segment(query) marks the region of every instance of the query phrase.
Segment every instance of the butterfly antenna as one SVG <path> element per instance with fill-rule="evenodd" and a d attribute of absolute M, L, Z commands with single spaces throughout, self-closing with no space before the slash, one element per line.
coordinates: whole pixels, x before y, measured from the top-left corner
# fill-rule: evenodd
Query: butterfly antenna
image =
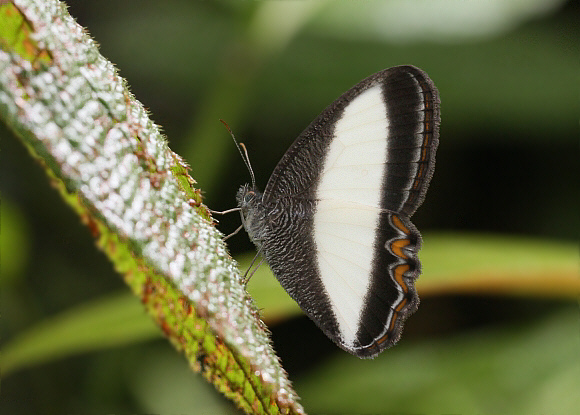
<path fill-rule="evenodd" d="M 228 125 L 224 120 L 220 119 L 220 120 L 224 125 L 227 129 L 231 136 L 243 160 L 247 167 L 251 177 L 252 187 L 255 187 L 255 178 L 254 173 L 252 168 L 247 150 L 243 143 L 238 143 L 232 131 Z"/>
<path fill-rule="evenodd" d="M 245 143 L 240 143 L 240 145 L 242 148 L 244 152 L 245 156 L 245 161 L 248 168 L 249 172 L 251 176 L 252 186 L 255 187 L 255 178 L 253 170 L 251 166 L 251 165 L 248 153 L 245 145 L 243 144 Z"/>

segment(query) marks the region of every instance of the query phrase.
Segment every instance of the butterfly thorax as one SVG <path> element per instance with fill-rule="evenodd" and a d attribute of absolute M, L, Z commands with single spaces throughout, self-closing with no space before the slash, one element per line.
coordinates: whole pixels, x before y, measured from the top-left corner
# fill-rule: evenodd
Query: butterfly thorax
<path fill-rule="evenodd" d="M 260 249 L 265 239 L 268 228 L 266 210 L 263 203 L 263 194 L 254 186 L 252 187 L 248 184 L 241 186 L 236 196 L 236 198 L 241 215 L 242 223 L 252 242 Z"/>

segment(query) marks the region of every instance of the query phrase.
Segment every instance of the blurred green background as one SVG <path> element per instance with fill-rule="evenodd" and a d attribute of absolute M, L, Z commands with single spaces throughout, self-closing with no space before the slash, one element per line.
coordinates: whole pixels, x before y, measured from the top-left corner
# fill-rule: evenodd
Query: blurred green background
<path fill-rule="evenodd" d="M 549 251 L 550 258 L 578 264 L 578 132 L 580 64 L 580 9 L 576 2 L 541 0 L 511 1 L 213 1 L 67 1 L 70 13 L 87 29 L 167 135 L 171 148 L 189 162 L 207 203 L 215 211 L 234 207 L 236 189 L 250 178 L 220 118 L 225 120 L 248 149 L 261 188 L 287 147 L 323 108 L 362 78 L 390 66 L 412 63 L 427 71 L 439 89 L 442 102 L 441 135 L 435 174 L 426 200 L 412 220 L 425 235 L 422 282 L 429 284 L 430 270 L 444 271 L 467 260 L 462 249 L 467 235 L 487 235 L 496 247 L 522 247 L 518 241 L 536 241 L 530 255 Z M 6 127 L 1 123 L 1 346 L 3 350 L 3 378 L 0 414 L 236 413 L 232 405 L 188 369 L 186 362 L 159 334 L 102 253 L 97 251 L 89 232 L 49 185 L 45 174 Z M 263 266 L 250 285 L 273 333 L 274 344 L 307 411 L 314 413 L 571 413 L 579 407 L 580 372 L 577 291 L 568 295 L 512 293 L 508 290 L 451 290 L 441 287 L 426 291 L 418 311 L 408 320 L 401 343 L 372 361 L 361 361 L 339 350 L 291 306 L 273 314 L 267 301 L 285 302 Z M 244 263 L 253 246 L 242 233 L 228 241 L 232 253 Z M 220 230 L 227 234 L 240 224 L 236 214 L 220 218 Z M 484 248 L 474 250 L 475 263 L 495 262 Z M 487 239 L 471 236 L 474 246 Z"/>

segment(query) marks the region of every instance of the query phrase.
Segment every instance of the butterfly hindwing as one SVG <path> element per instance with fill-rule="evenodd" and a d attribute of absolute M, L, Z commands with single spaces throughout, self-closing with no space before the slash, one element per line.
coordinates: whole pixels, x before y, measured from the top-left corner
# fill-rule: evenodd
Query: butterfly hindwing
<path fill-rule="evenodd" d="M 438 143 L 439 101 L 436 88 L 424 72 L 412 66 L 401 66 L 382 71 L 364 80 L 345 93 L 318 116 L 315 120 L 296 140 L 278 164 L 266 187 L 261 202 L 267 218 L 261 243 L 265 257 L 283 287 L 326 334 L 344 349 L 360 357 L 373 357 L 398 340 L 405 318 L 417 308 L 418 299 L 413 283 L 421 271 L 417 255 L 421 242 L 420 235 L 408 218 L 422 202 L 433 172 L 435 151 Z"/>

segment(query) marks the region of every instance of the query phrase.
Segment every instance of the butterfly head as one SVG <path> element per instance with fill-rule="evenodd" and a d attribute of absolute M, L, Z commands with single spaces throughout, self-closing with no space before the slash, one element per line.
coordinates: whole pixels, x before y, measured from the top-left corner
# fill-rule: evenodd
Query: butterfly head
<path fill-rule="evenodd" d="M 245 183 L 238 191 L 236 198 L 238 206 L 240 209 L 241 217 L 243 225 L 253 242 L 259 245 L 263 239 L 263 235 L 265 228 L 266 216 L 262 201 L 262 193 L 254 186 Z"/>

